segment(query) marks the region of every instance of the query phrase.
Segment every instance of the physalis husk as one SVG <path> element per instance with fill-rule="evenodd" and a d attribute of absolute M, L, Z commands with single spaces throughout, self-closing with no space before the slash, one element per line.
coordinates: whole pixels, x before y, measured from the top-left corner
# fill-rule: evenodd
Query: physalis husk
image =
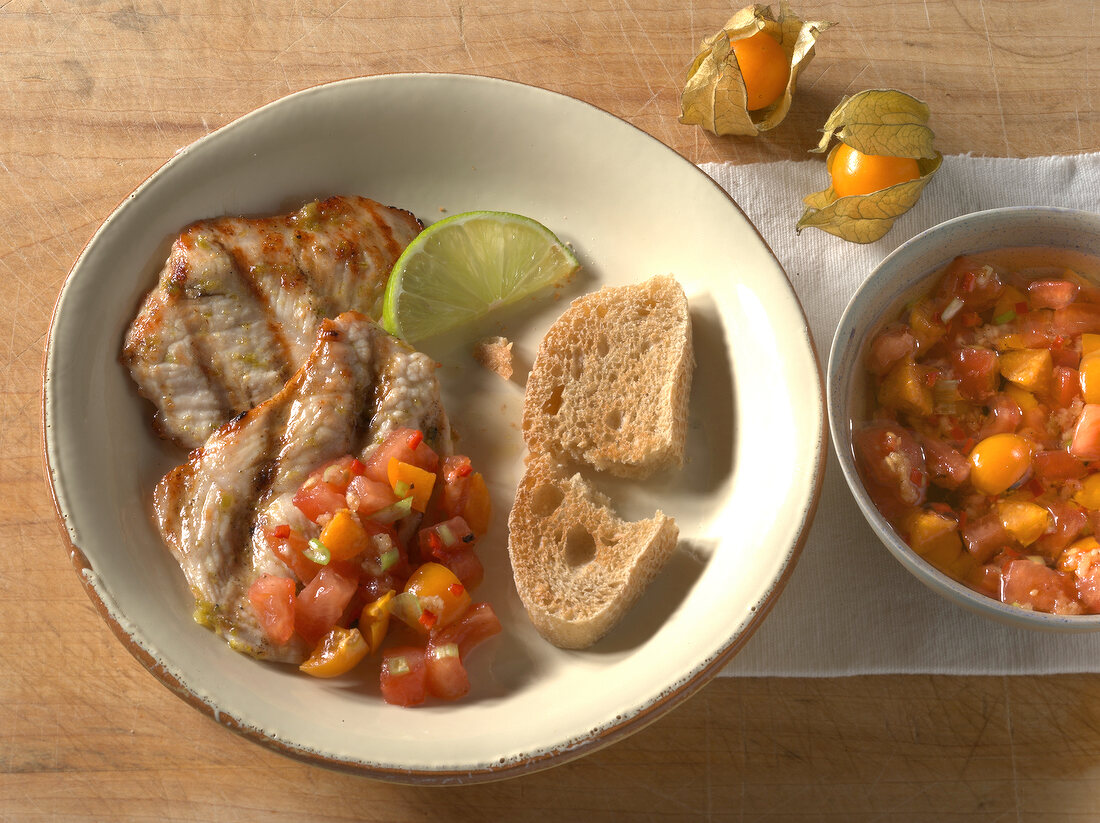
<path fill-rule="evenodd" d="M 826 168 L 832 170 L 833 162 L 841 143 L 863 154 L 914 159 L 919 176 L 869 193 L 838 196 L 832 182 L 825 190 L 804 197 L 807 208 L 796 225 L 797 232 L 807 227 L 818 228 L 852 242 L 867 243 L 880 239 L 892 226 L 895 220 L 915 205 L 925 187 L 942 162 L 942 155 L 933 148 L 934 133 L 927 125 L 929 114 L 928 105 L 898 90 L 868 90 L 843 100 L 827 120 L 822 139 L 813 152 L 824 152 L 834 136 L 841 141 L 828 152 Z"/>
<path fill-rule="evenodd" d="M 699 126 L 718 135 L 742 135 L 755 136 L 778 125 L 788 113 L 795 90 L 798 74 L 813 56 L 816 39 L 832 23 L 804 21 L 794 14 L 785 0 L 780 5 L 779 19 L 775 18 L 769 6 L 755 4 L 738 11 L 719 32 L 704 40 L 690 68 L 681 99 L 680 123 Z M 746 63 L 744 76 L 733 44 L 749 40 L 762 32 L 775 40 L 780 48 L 774 54 L 754 59 L 751 66 Z M 746 86 L 746 76 L 751 86 L 760 72 L 774 77 L 763 80 L 770 83 L 778 73 L 781 93 L 772 103 L 751 111 Z"/>

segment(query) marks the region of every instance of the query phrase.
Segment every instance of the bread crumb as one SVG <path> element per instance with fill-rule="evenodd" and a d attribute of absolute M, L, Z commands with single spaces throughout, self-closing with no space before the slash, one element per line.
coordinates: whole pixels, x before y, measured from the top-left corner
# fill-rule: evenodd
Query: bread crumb
<path fill-rule="evenodd" d="M 473 353 L 475 360 L 481 365 L 497 374 L 505 380 L 511 379 L 513 371 L 512 341 L 502 336 L 485 337 L 475 343 Z"/>

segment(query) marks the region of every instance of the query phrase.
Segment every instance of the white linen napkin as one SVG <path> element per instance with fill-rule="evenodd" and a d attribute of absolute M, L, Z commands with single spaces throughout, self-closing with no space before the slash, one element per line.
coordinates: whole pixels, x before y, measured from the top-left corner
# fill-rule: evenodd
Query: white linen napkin
<path fill-rule="evenodd" d="M 1100 671 L 1100 634 L 1057 634 L 1016 629 L 976 616 L 934 594 L 908 573 L 875 537 L 850 495 L 830 445 L 822 498 L 805 547 L 789 582 L 766 620 L 722 674 L 741 676 L 838 676 L 881 673 L 1022 674 Z M 801 197 L 826 186 L 826 172 L 822 160 L 744 165 L 704 164 L 701 168 L 727 190 L 759 230 L 783 266 L 805 310 L 823 370 L 839 318 L 858 285 L 884 257 L 909 238 L 945 220 L 974 211 L 1006 206 L 1053 205 L 1100 211 L 1100 153 L 1083 155 L 1014 159 L 948 156 L 918 203 L 878 242 L 860 246 L 811 228 L 796 236 L 793 226 L 803 209 Z"/>

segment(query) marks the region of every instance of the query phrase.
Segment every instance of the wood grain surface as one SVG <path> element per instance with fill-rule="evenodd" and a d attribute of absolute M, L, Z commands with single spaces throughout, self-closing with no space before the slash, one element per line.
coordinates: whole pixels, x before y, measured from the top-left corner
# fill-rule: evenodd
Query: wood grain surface
<path fill-rule="evenodd" d="M 625 741 L 552 770 L 491 785 L 432 789 L 396 786 L 304 765 L 241 739 L 176 699 L 128 654 L 95 612 L 66 557 L 44 478 L 40 426 L 42 352 L 53 303 L 73 261 L 98 225 L 131 190 L 181 147 L 260 105 L 307 86 L 350 76 L 405 71 L 468 72 L 536 84 L 591 102 L 637 125 L 693 161 L 750 162 L 806 156 L 827 114 L 844 94 L 875 87 L 900 87 L 930 103 L 941 152 L 1016 157 L 1100 149 L 1096 100 L 1100 45 L 1091 2 L 1027 3 L 998 0 L 808 2 L 795 7 L 807 17 L 839 23 L 824 35 L 787 121 L 764 139 L 717 138 L 677 122 L 679 91 L 698 42 L 723 24 L 737 7 L 705 0 L 328 0 L 263 3 L 0 0 L 0 345 L 4 370 L 0 414 L 0 821 L 107 820 L 823 820 L 970 821 L 1095 820 L 1100 789 L 1100 682 L 1089 676 L 1009 678 L 884 676 L 843 679 L 719 679 L 681 707 Z"/>

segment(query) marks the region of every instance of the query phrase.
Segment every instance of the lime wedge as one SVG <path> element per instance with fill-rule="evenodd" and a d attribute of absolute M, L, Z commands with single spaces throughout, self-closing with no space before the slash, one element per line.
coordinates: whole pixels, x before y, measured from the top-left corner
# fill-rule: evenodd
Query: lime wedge
<path fill-rule="evenodd" d="M 574 273 L 580 267 L 577 258 L 548 228 L 529 218 L 507 212 L 477 211 L 450 216 L 424 229 L 398 258 L 389 278 L 384 298 L 382 322 L 387 331 L 411 343 L 478 319 L 496 308 L 510 304 Z"/>

